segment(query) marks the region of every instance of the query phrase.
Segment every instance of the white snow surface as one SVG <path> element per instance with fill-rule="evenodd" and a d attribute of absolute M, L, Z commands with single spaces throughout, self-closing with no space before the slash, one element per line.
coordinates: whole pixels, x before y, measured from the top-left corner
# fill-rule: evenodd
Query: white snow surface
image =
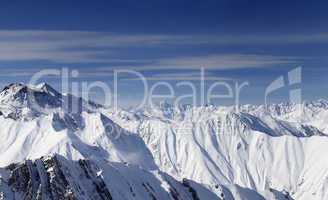
<path fill-rule="evenodd" d="M 22 162 L 27 159 L 36 159 L 46 155 L 60 154 L 69 160 L 88 159 L 95 161 L 101 168 L 97 173 L 110 185 L 112 180 L 117 181 L 117 188 L 124 187 L 124 181 L 126 179 L 132 183 L 144 177 L 146 172 L 151 174 L 151 182 L 155 185 L 159 182 L 162 189 L 158 189 L 160 199 L 170 199 L 162 190 L 170 190 L 166 179 L 182 181 L 189 180 L 188 185 L 193 188 L 201 199 L 213 199 L 213 195 L 220 199 L 222 194 L 228 199 L 280 199 L 315 200 L 328 199 L 328 159 L 325 154 L 328 150 L 328 102 L 321 100 L 300 105 L 287 103 L 267 106 L 245 105 L 238 108 L 231 107 L 209 106 L 198 107 L 186 106 L 181 107 L 163 104 L 155 108 L 147 108 L 143 110 L 117 110 L 105 107 L 68 95 L 62 95 L 46 84 L 32 87 L 21 84 L 13 84 L 6 87 L 0 94 L 0 167 L 4 167 L 12 163 Z M 119 169 L 119 174 L 124 174 L 124 179 L 115 178 L 110 180 L 105 177 L 115 176 L 114 168 Z M 76 112 L 72 112 L 73 105 L 68 102 L 73 99 L 82 105 Z M 183 193 L 186 199 L 191 198 L 189 193 Z M 124 199 L 134 199 L 127 195 Z M 146 198 L 140 193 L 140 199 Z M 0 184 L 0 189 L 6 187 Z M 126 168 L 122 164 L 131 166 Z M 118 188 L 116 192 L 123 192 Z M 2 177 L 5 173 L 0 171 Z M 188 187 L 179 185 L 175 187 Z"/>
<path fill-rule="evenodd" d="M 136 133 L 142 137 L 152 153 L 156 163 L 162 170 L 172 175 L 178 179 L 187 178 L 207 186 L 214 192 L 216 184 L 239 186 L 229 189 L 232 193 L 236 191 L 235 198 L 242 199 L 250 193 L 245 190 L 238 190 L 238 187 L 246 188 L 252 191 L 256 191 L 266 199 L 278 198 L 274 191 L 287 192 L 294 199 L 300 200 L 315 199 L 328 199 L 328 160 L 325 153 L 328 152 L 328 117 L 328 103 L 323 100 L 298 105 L 289 103 L 266 106 L 243 105 L 238 108 L 209 106 L 203 107 L 181 107 L 162 104 L 156 108 L 135 111 L 115 110 L 109 109 L 102 111 L 114 121 L 130 131 Z"/>

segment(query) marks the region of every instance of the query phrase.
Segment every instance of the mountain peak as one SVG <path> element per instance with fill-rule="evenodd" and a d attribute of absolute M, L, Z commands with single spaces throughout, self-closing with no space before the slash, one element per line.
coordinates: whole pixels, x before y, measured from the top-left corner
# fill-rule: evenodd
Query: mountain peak
<path fill-rule="evenodd" d="M 42 83 L 41 83 L 35 86 L 34 88 L 35 90 L 39 90 L 41 92 L 45 92 L 53 96 L 55 96 L 59 97 L 63 95 L 57 91 L 51 86 L 48 84 L 44 82 Z"/>
<path fill-rule="evenodd" d="M 38 116 L 39 114 L 45 112 L 40 109 L 49 108 L 53 108 L 60 107 L 62 103 L 61 95 L 55 90 L 53 88 L 46 84 L 35 86 L 30 86 L 20 83 L 13 83 L 4 87 L 0 94 L 0 110 L 3 115 L 8 117 L 15 118 L 15 119 L 21 117 L 25 115 L 31 116 Z"/>
<path fill-rule="evenodd" d="M 102 106 L 92 102 L 88 102 L 79 97 L 74 96 L 69 94 L 63 95 L 57 91 L 47 83 L 43 83 L 36 85 L 27 85 L 20 83 L 13 83 L 5 87 L 0 93 L 0 113 L 7 117 L 10 117 L 15 119 L 28 116 L 28 118 L 34 118 L 42 114 L 52 113 L 56 110 L 61 109 L 65 112 L 70 113 L 79 113 L 83 111 L 92 111 Z"/>
<path fill-rule="evenodd" d="M 22 83 L 12 83 L 4 87 L 2 91 L 1 90 L 1 94 L 5 93 L 6 94 L 10 92 L 14 93 L 20 91 L 22 89 L 28 87 Z"/>

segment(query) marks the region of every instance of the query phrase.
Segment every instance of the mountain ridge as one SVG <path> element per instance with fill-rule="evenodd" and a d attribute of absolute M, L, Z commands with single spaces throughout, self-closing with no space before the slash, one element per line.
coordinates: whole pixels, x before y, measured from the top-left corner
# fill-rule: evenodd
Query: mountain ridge
<path fill-rule="evenodd" d="M 178 190 L 166 188 L 165 192 L 153 192 L 150 186 L 140 184 L 140 198 L 161 199 L 214 199 L 213 195 L 218 199 L 244 199 L 248 200 L 259 199 L 305 199 L 325 199 L 328 195 L 328 189 L 325 177 L 328 177 L 328 161 L 322 153 L 328 150 L 327 124 L 325 120 L 328 115 L 328 103 L 322 100 L 303 104 L 301 115 L 296 104 L 287 104 L 271 105 L 267 107 L 246 105 L 239 107 L 241 112 L 236 112 L 233 107 L 208 106 L 202 107 L 184 106 L 180 109 L 167 104 L 160 107 L 135 111 L 131 110 L 113 109 L 91 103 L 70 95 L 66 95 L 77 101 L 79 109 L 74 110 L 65 101 L 65 97 L 46 84 L 35 86 L 26 86 L 22 84 L 12 84 L 0 93 L 0 104 L 9 106 L 0 107 L 0 168 L 16 163 L 34 163 L 46 156 L 58 155 L 64 158 L 61 164 L 89 160 L 105 170 L 108 162 L 131 166 L 136 166 L 135 176 L 129 173 L 125 180 L 131 184 L 142 177 L 142 171 L 153 173 L 165 173 L 167 178 L 183 189 Z M 155 175 L 152 184 L 159 186 L 169 184 L 161 176 Z M 117 188 L 116 192 L 130 194 L 124 199 L 135 199 L 127 186 L 122 183 L 123 190 Z M 3 168 L 0 172 L 1 180 L 5 180 L 14 171 Z M 87 187 L 77 179 L 73 179 L 69 186 Z M 32 103 L 40 103 L 42 111 L 35 109 Z M 31 187 L 26 184 L 22 186 L 24 192 L 29 191 Z M 16 188 L 9 185 L 0 188 L 6 187 L 9 193 Z M 36 95 L 35 102 L 31 101 L 27 95 Z M 15 190 L 12 194 L 20 196 L 21 192 Z M 32 188 L 32 194 L 36 196 L 37 189 Z M 77 199 L 89 199 L 94 197 L 77 197 Z M 11 106 L 18 106 L 15 110 L 7 109 Z M 35 182 L 41 189 L 44 185 Z M 105 184 L 113 184 L 106 179 Z M 102 194 L 94 194 L 101 199 Z M 124 197 L 116 196 L 116 200 Z M 90 193 L 87 188 L 84 193 Z M 107 194 L 105 199 L 111 199 Z M 78 171 L 83 174 L 83 169 Z"/>

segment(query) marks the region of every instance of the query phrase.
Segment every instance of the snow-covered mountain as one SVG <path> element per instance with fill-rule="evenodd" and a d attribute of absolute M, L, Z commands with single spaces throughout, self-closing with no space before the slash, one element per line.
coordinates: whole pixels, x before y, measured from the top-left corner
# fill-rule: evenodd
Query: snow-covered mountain
<path fill-rule="evenodd" d="M 60 94 L 48 85 L 44 84 L 37 86 L 28 86 L 20 84 L 10 84 L 0 94 L 0 191 L 0 199 L 112 199 L 116 200 L 127 199 L 151 200 L 158 199 L 164 200 L 169 199 L 179 200 L 190 199 L 215 199 L 216 195 L 205 187 L 188 179 L 178 180 L 159 170 L 150 152 L 141 137 L 122 128 L 97 110 L 102 106 L 90 102 L 86 102 L 79 98 Z M 78 101 L 78 109 L 73 108 Z"/>
<path fill-rule="evenodd" d="M 328 160 L 324 154 L 328 149 L 328 127 L 327 123 L 328 103 L 323 100 L 298 105 L 286 104 L 263 106 L 245 105 L 238 108 L 209 106 L 203 107 L 184 106 L 180 107 L 164 104 L 157 107 L 137 111 L 115 110 L 69 95 L 60 94 L 48 85 L 28 86 L 21 84 L 11 84 L 2 90 L 0 97 L 0 199 L 97 199 L 182 199 L 202 199 L 206 200 L 219 199 L 244 199 L 248 200 L 261 199 L 295 199 L 299 200 L 318 199 L 328 199 Z"/>
<path fill-rule="evenodd" d="M 204 187 L 191 181 L 187 180 L 179 182 L 168 175 L 159 171 L 149 171 L 143 170 L 136 166 L 126 164 L 103 161 L 80 160 L 76 161 L 68 160 L 62 156 L 56 155 L 54 156 L 42 157 L 33 161 L 28 160 L 23 163 L 10 165 L 1 171 L 1 175 L 5 176 L 2 180 L 0 187 L 3 199 L 86 199 L 90 200 L 121 199 L 136 199 L 140 200 L 167 199 L 175 199 L 179 200 L 186 199 L 191 200 L 199 198 L 214 199 L 217 197 Z"/>
<path fill-rule="evenodd" d="M 152 153 L 156 163 L 161 169 L 179 179 L 188 178 L 203 184 L 213 191 L 218 183 L 227 186 L 233 184 L 256 191 L 267 199 L 273 199 L 271 191 L 279 191 L 289 195 L 295 199 L 328 199 L 328 160 L 325 154 L 328 150 L 327 124 L 328 104 L 324 99 L 319 101 L 306 103 L 301 105 L 289 104 L 282 104 L 266 106 L 257 106 L 247 105 L 238 107 L 239 111 L 234 107 L 217 107 L 213 106 L 199 107 L 180 107 L 163 104 L 156 108 L 142 110 L 135 112 L 106 110 L 106 115 L 125 128 L 132 132 L 138 133 L 143 139 Z"/>

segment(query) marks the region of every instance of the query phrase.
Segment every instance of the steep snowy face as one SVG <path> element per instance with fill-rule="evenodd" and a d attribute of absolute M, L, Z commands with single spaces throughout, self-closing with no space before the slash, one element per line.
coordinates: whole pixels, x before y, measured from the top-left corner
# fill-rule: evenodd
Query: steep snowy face
<path fill-rule="evenodd" d="M 0 127 L 0 184 L 0 199 L 112 199 L 116 200 L 127 199 L 163 199 L 182 200 L 215 199 L 216 195 L 197 183 L 189 183 L 188 179 L 180 183 L 168 175 L 160 172 L 144 142 L 140 137 L 123 129 L 107 117 L 96 110 L 99 106 L 67 94 L 68 97 L 78 99 L 82 106 L 78 112 L 73 112 L 62 105 L 67 103 L 64 96 L 60 94 L 45 84 L 34 87 L 17 84 L 11 84 L 1 92 L 0 99 L 1 104 Z"/>
<path fill-rule="evenodd" d="M 12 84 L 5 87 L 0 94 L 0 107 L 2 114 L 9 117 L 16 118 L 24 116 L 28 117 L 29 116 L 39 116 L 42 111 L 40 110 L 46 107 L 53 108 L 60 107 L 62 102 L 61 101 L 61 95 L 53 90 L 47 85 L 42 86 L 34 88 L 29 88 L 28 86 L 21 84 Z"/>
<path fill-rule="evenodd" d="M 194 107 L 188 106 L 176 107 L 166 103 L 154 108 L 136 111 L 112 110 L 71 95 L 62 95 L 46 84 L 35 86 L 28 86 L 21 84 L 10 84 L 0 94 L 0 188 L 0 200 L 3 194 L 25 199 L 56 199 L 64 197 L 75 199 L 180 199 L 207 200 L 218 199 L 222 200 L 287 199 L 328 199 L 328 160 L 323 152 L 328 150 L 327 126 L 328 104 L 324 101 L 305 103 L 301 106 L 292 104 L 279 104 L 266 107 L 247 105 L 240 107 L 238 113 L 234 107 L 218 107 L 214 106 Z M 53 157 L 43 157 L 49 155 L 58 155 Z"/>
<path fill-rule="evenodd" d="M 101 106 L 91 102 L 86 102 L 82 99 L 71 95 L 63 95 L 58 92 L 46 83 L 43 83 L 36 86 L 29 86 L 18 83 L 14 83 L 7 86 L 1 91 L 0 96 L 0 111 L 5 117 L 9 117 L 15 119 L 19 118 L 23 118 L 27 120 L 35 118 L 45 114 L 48 114 L 52 112 L 57 109 L 63 109 L 69 113 L 79 113 L 83 111 L 93 110 Z"/>
<path fill-rule="evenodd" d="M 214 191 L 217 184 L 229 185 L 234 184 L 258 192 L 267 199 L 273 199 L 269 196 L 276 191 L 285 191 L 296 199 L 328 199 L 327 185 L 328 169 L 328 160 L 323 152 L 328 151 L 328 138 L 322 122 L 317 125 L 316 120 L 305 122 L 312 115 L 319 114 L 323 117 L 327 112 L 327 107 L 320 103 L 311 102 L 303 105 L 301 113 L 307 113 L 304 116 L 300 115 L 299 105 L 288 104 L 272 105 L 267 109 L 263 106 L 242 106 L 239 113 L 233 107 L 217 107 L 213 106 L 188 108 L 184 110 L 170 109 L 165 109 L 166 114 L 158 108 L 154 114 L 148 109 L 144 112 L 132 113 L 125 111 L 103 111 L 113 120 L 130 131 L 139 133 L 151 151 L 156 162 L 160 169 L 180 179 L 187 178 L 203 184 Z M 135 116 L 139 116 L 126 118 L 121 116 Z"/>
<path fill-rule="evenodd" d="M 161 200 L 186 200 L 209 199 L 218 199 L 215 195 L 201 185 L 194 183 L 190 183 L 186 179 L 183 183 L 175 180 L 168 175 L 157 171 L 149 172 L 142 170 L 137 167 L 120 163 L 102 162 L 96 162 L 89 160 L 82 160 L 74 161 L 68 160 L 63 157 L 57 155 L 50 157 L 44 157 L 33 161 L 29 159 L 23 163 L 12 164 L 5 168 L 0 169 L 0 191 L 3 199 L 51 199 L 55 200 L 64 199 L 103 200 L 119 200 L 123 199 L 130 200 L 152 200 L 156 199 Z"/>
<path fill-rule="evenodd" d="M 227 187 L 220 185 L 216 185 L 216 192 L 214 193 L 202 185 L 191 180 L 185 179 L 178 181 L 169 175 L 160 171 L 149 171 L 143 170 L 136 166 L 120 163 L 116 163 L 104 161 L 98 161 L 81 159 L 76 161 L 69 160 L 58 155 L 44 157 L 34 160 L 27 160 L 21 163 L 14 163 L 4 168 L 0 168 L 0 195 L 1 199 L 45 199 L 49 200 L 68 199 L 95 200 L 167 200 L 266 200 L 263 196 L 255 191 L 235 185 L 230 185 Z M 267 195 L 269 200 L 293 200 L 286 191 L 280 192 L 272 189 Z"/>
<path fill-rule="evenodd" d="M 1 133 L 0 142 L 0 166 L 5 166 L 15 162 L 20 162 L 26 159 L 35 159 L 39 157 L 56 153 L 64 156 L 69 159 L 74 160 L 86 158 L 91 159 L 104 159 L 117 162 L 125 162 L 138 165 L 146 169 L 152 170 L 157 168 L 154 162 L 151 154 L 143 141 L 140 137 L 123 129 L 107 117 L 96 110 L 98 108 L 96 104 L 87 103 L 80 99 L 70 95 L 66 95 L 76 99 L 83 103 L 79 112 L 74 112 L 62 106 L 62 102 L 66 102 L 65 97 L 57 92 L 49 86 L 45 84 L 34 87 L 27 86 L 20 84 L 12 84 L 4 89 L 1 93 L 0 98 L 1 105 L 0 126 Z M 35 108 L 36 103 L 42 109 L 40 110 Z M 33 94 L 33 98 L 29 97 Z"/>
<path fill-rule="evenodd" d="M 312 126 L 316 128 L 324 134 L 328 133 L 327 116 L 328 118 L 328 101 L 324 100 L 319 100 L 317 101 L 305 102 L 302 104 L 285 103 L 277 104 L 270 105 L 266 107 L 264 106 L 256 106 L 250 105 L 242 106 L 241 109 L 244 112 L 250 113 L 256 116 L 263 116 L 264 114 L 273 116 L 274 118 L 293 123 L 300 123 L 300 124 Z"/>

